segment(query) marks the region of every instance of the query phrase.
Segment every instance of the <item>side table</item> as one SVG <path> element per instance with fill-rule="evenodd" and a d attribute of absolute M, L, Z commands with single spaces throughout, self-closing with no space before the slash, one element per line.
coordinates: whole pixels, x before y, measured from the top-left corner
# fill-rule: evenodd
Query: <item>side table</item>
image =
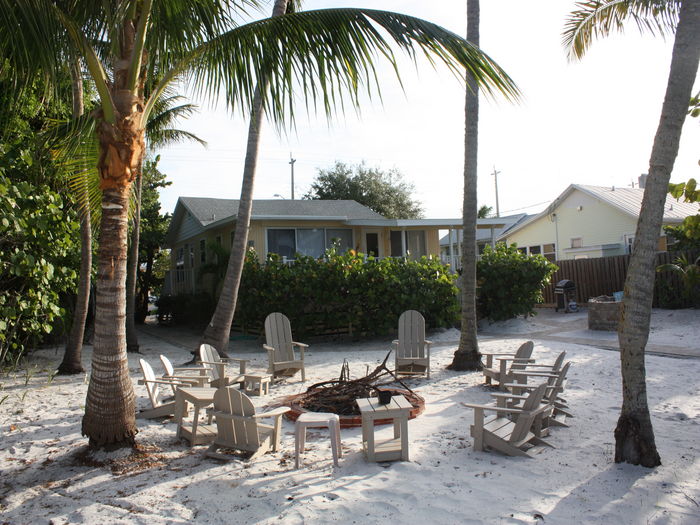
<path fill-rule="evenodd" d="M 190 446 L 207 443 L 215 439 L 217 434 L 217 429 L 215 424 L 199 424 L 199 413 L 200 409 L 212 404 L 214 400 L 214 395 L 217 390 L 216 388 L 203 388 L 191 387 L 189 388 L 178 388 L 175 397 L 175 413 L 177 424 L 176 438 L 185 438 L 190 442 Z M 188 402 L 192 404 L 194 408 L 193 422 L 189 425 L 183 421 L 187 414 L 187 406 Z"/>
<path fill-rule="evenodd" d="M 243 380 L 243 389 L 246 394 L 262 396 L 269 394 L 269 388 L 271 380 L 271 376 L 267 374 L 261 373 L 259 374 L 245 374 Z"/>
<path fill-rule="evenodd" d="M 360 410 L 362 421 L 362 436 L 363 448 L 369 461 L 373 462 L 392 461 L 398 460 L 409 461 L 408 428 L 408 417 L 413 406 L 403 395 L 392 396 L 391 402 L 386 405 L 380 405 L 377 398 L 359 398 L 356 402 Z M 394 430 L 394 438 L 382 441 L 375 441 L 374 426 L 375 420 L 388 419 L 393 420 Z"/>

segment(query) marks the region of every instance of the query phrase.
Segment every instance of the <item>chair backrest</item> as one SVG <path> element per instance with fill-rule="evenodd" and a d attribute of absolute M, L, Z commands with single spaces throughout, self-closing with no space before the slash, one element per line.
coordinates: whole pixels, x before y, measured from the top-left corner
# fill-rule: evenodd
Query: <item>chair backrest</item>
<path fill-rule="evenodd" d="M 267 316 L 264 324 L 265 328 L 266 344 L 274 349 L 273 357 L 273 362 L 279 362 L 292 361 L 296 360 L 292 343 L 293 339 L 289 320 L 284 314 L 277 312 L 273 312 Z"/>
<path fill-rule="evenodd" d="M 240 417 L 231 419 L 225 418 L 216 418 L 217 432 L 217 441 L 221 443 L 231 443 L 241 450 L 256 451 L 260 446 L 260 442 L 257 419 L 253 417 L 255 413 L 255 409 L 251 399 L 239 390 L 232 387 L 225 387 L 217 390 L 214 396 L 214 410 Z"/>
<path fill-rule="evenodd" d="M 174 376 L 174 368 L 172 365 L 171 361 L 167 357 L 162 354 L 161 353 L 159 357 L 165 372 L 164 376 Z"/>
<path fill-rule="evenodd" d="M 420 312 L 413 310 L 408 310 L 400 314 L 398 328 L 398 338 L 397 357 L 404 358 L 425 358 L 425 322 L 424 318 Z"/>
<path fill-rule="evenodd" d="M 535 389 L 534 389 L 524 401 L 521 409 L 522 411 L 518 416 L 508 441 L 513 442 L 518 442 L 526 437 L 532 426 L 535 416 L 533 412 L 535 409 L 539 408 L 547 387 L 546 383 L 542 383 Z"/>
<path fill-rule="evenodd" d="M 511 364 L 511 370 L 524 369 L 528 364 L 523 362 L 518 362 L 518 360 L 523 359 L 528 359 L 531 357 L 534 347 L 534 343 L 531 341 L 527 341 L 520 346 L 514 355 L 514 359 Z"/>
<path fill-rule="evenodd" d="M 564 382 L 570 366 L 572 362 L 567 362 L 561 370 L 559 370 L 558 376 L 554 378 L 554 382 L 550 384 L 548 382 L 548 386 L 550 386 L 549 391 L 545 394 L 544 399 L 548 403 L 552 404 L 556 401 L 557 397 L 563 390 L 564 386 Z"/>
<path fill-rule="evenodd" d="M 199 349 L 200 357 L 200 361 L 207 363 L 220 363 L 221 359 L 218 353 L 214 347 L 208 344 L 201 344 Z M 209 364 L 204 366 L 208 367 L 209 372 L 208 373 L 211 380 L 216 380 L 220 379 L 219 367 Z"/>
<path fill-rule="evenodd" d="M 160 386 L 154 381 L 156 380 L 154 372 L 150 364 L 141 358 L 139 361 L 144 379 L 144 383 L 153 408 L 160 406 L 159 396 Z"/>

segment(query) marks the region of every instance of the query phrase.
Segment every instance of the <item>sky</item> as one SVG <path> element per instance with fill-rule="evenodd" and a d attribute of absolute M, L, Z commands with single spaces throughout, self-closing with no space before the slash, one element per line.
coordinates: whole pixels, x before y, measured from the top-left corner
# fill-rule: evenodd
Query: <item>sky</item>
<path fill-rule="evenodd" d="M 480 98 L 478 177 L 478 203 L 496 208 L 494 168 L 498 173 L 498 207 L 502 215 L 539 212 L 571 183 L 623 187 L 636 183 L 639 175 L 648 171 L 648 162 L 667 82 L 673 41 L 640 33 L 631 24 L 625 33 L 595 41 L 583 60 L 570 62 L 560 40 L 567 14 L 575 7 L 572 0 L 545 0 L 535 3 L 518 0 L 481 0 L 481 49 L 500 64 L 522 90 L 522 100 L 514 104 L 502 98 Z M 378 66 L 382 98 L 363 99 L 359 115 L 352 110 L 328 120 L 325 115 L 308 115 L 300 103 L 294 130 L 281 133 L 270 123 L 265 123 L 260 148 L 254 195 L 256 199 L 291 198 L 290 155 L 295 159 L 295 198 L 307 192 L 319 169 L 331 167 L 337 161 L 398 170 L 415 189 L 414 198 L 423 204 L 425 218 L 461 218 L 462 206 L 464 147 L 464 86 L 445 67 L 400 60 L 403 90 L 386 64 Z M 239 199 L 247 134 L 246 116 L 228 113 L 224 105 L 191 99 L 200 106 L 200 113 L 178 125 L 208 141 L 207 149 L 195 144 L 180 144 L 161 150 L 160 168 L 173 184 L 161 192 L 162 211 L 172 213 L 179 195 Z M 305 10 L 333 7 L 369 7 L 400 12 L 429 20 L 463 36 L 466 31 L 466 0 L 354 0 L 306 0 Z M 699 177 L 700 141 L 700 119 L 687 119 L 671 181 L 676 182 Z M 698 81 L 693 92 L 700 90 Z"/>

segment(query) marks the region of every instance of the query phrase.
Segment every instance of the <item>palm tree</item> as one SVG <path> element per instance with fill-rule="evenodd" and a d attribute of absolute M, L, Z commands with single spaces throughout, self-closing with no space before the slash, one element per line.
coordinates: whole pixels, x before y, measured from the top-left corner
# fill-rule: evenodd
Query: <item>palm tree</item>
<path fill-rule="evenodd" d="M 293 103 L 301 93 L 310 105 L 318 100 L 329 116 L 336 104 L 359 104 L 359 95 L 377 83 L 373 62 L 379 55 L 396 66 L 393 44 L 410 55 L 423 52 L 446 64 L 456 75 L 466 68 L 486 91 L 515 95 L 516 89 L 509 77 L 487 56 L 459 36 L 428 22 L 402 14 L 366 9 L 332 9 L 296 13 L 241 25 L 236 23 L 249 7 L 258 7 L 260 0 L 114 0 L 110 1 L 0 0 L 0 54 L 16 72 L 14 88 L 19 93 L 39 73 L 52 79 L 68 56 L 81 56 L 98 93 L 99 107 L 94 114 L 100 153 L 97 166 L 100 177 L 101 202 L 94 349 L 82 430 L 93 446 L 132 444 L 136 435 L 134 390 L 128 372 L 125 332 L 125 292 L 129 195 L 145 151 L 145 125 L 161 92 L 183 75 L 195 90 L 213 100 L 221 94 L 231 108 L 252 109 L 254 96 L 260 97 L 267 116 L 280 123 L 293 115 Z M 151 77 L 159 80 L 147 97 L 144 89 Z"/>
<path fill-rule="evenodd" d="M 654 467 L 662 464 L 656 446 L 647 400 L 644 354 L 649 332 L 654 280 L 654 265 L 668 184 L 678 150 L 681 133 L 700 59 L 700 0 L 603 0 L 579 3 L 579 9 L 570 15 L 564 34 L 564 43 L 571 57 L 579 58 L 584 55 L 594 37 L 607 35 L 614 30 L 621 30 L 625 21 L 633 20 L 640 29 L 662 34 L 676 32 L 667 87 L 660 118 L 650 157 L 648 176 L 625 285 L 620 326 L 618 330 L 620 348 L 623 402 L 615 433 L 616 446 L 615 461 Z"/>
<path fill-rule="evenodd" d="M 452 362 L 447 368 L 453 370 L 481 370 L 481 355 L 478 350 L 476 303 L 476 233 L 477 211 L 477 174 L 479 106 L 477 81 L 473 76 L 467 75 L 465 102 L 465 147 L 462 240 L 461 307 L 461 328 L 460 341 Z M 480 18 L 480 9 L 479 0 L 467 0 L 467 39 L 478 48 L 480 40 L 479 30 Z"/>

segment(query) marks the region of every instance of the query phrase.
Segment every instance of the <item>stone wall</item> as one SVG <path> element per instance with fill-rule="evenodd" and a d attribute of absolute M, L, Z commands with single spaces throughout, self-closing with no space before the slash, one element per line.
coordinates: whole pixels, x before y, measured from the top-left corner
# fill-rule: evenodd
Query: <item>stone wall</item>
<path fill-rule="evenodd" d="M 601 298 L 589 299 L 588 304 L 588 329 L 593 330 L 616 331 L 620 317 L 621 307 L 622 302 L 617 302 L 611 297 Z"/>

